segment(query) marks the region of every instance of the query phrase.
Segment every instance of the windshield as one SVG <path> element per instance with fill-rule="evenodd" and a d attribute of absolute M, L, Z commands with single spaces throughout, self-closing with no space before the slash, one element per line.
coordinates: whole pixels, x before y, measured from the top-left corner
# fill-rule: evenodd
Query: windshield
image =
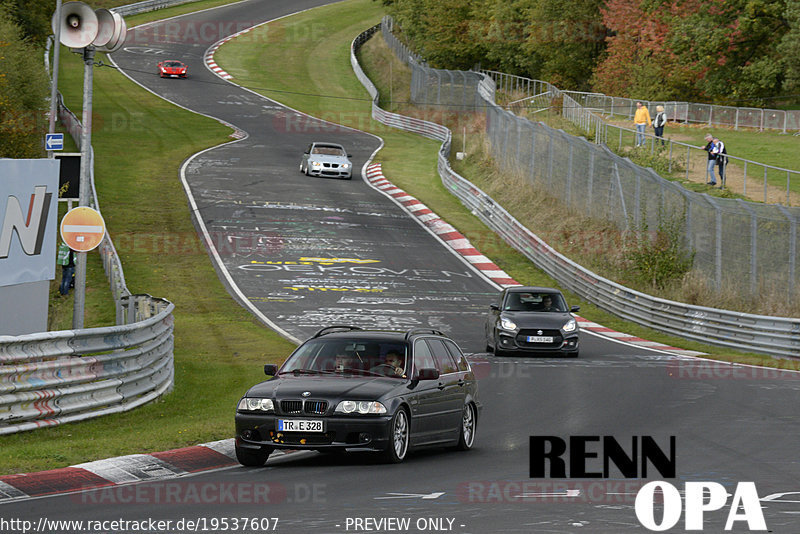
<path fill-rule="evenodd" d="M 404 378 L 407 365 L 407 359 L 405 343 L 387 340 L 339 339 L 314 339 L 299 347 L 280 368 L 279 374 L 291 373 L 298 374 L 318 374 L 384 376 L 395 378 Z"/>
<path fill-rule="evenodd" d="M 506 296 L 503 308 L 504 311 L 523 311 L 546 312 L 566 312 L 567 308 L 563 298 L 559 293 L 514 292 L 509 292 Z"/>
<path fill-rule="evenodd" d="M 345 156 L 346 154 L 342 148 L 333 146 L 322 146 L 316 145 L 312 150 L 312 154 L 318 154 L 336 156 Z"/>

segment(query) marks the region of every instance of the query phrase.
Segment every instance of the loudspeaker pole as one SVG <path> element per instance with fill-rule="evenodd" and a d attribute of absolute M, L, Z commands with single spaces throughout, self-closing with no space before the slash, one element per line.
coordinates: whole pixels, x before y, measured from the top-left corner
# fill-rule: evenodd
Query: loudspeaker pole
<path fill-rule="evenodd" d="M 80 148 L 81 152 L 79 194 L 79 206 L 88 206 L 90 194 L 90 179 L 89 172 L 91 168 L 90 161 L 92 157 L 91 148 L 92 113 L 92 90 L 95 47 L 90 45 L 83 48 L 84 72 L 82 126 Z M 73 316 L 73 329 L 82 329 L 84 325 L 85 293 L 87 262 L 87 252 L 75 252 L 75 286 Z"/>
<path fill-rule="evenodd" d="M 57 24 L 54 30 L 55 35 L 53 44 L 54 48 L 53 55 L 53 61 L 51 87 L 51 94 L 50 111 L 48 133 L 54 133 L 57 114 L 57 98 L 58 76 L 60 57 L 60 50 L 61 24 Z M 55 19 L 60 21 L 61 17 L 61 12 L 62 0 L 57 0 L 56 6 Z M 50 158 L 54 157 L 54 152 L 49 150 L 48 155 Z"/>

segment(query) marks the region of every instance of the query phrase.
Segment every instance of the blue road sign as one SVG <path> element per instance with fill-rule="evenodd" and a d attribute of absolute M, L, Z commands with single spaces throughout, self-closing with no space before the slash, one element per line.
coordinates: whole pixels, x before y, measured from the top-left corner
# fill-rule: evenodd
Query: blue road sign
<path fill-rule="evenodd" d="M 64 133 L 48 133 L 45 140 L 46 150 L 50 151 L 59 150 L 63 150 L 64 138 Z"/>

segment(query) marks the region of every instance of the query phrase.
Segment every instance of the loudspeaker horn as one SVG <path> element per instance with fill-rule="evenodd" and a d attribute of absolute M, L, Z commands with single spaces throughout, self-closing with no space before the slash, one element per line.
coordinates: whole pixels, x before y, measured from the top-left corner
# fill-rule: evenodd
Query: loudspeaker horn
<path fill-rule="evenodd" d="M 94 12 L 97 17 L 98 23 L 98 30 L 97 35 L 93 41 L 92 45 L 99 47 L 107 45 L 114 35 L 115 29 L 115 20 L 111 11 L 104 9 L 96 9 Z"/>
<path fill-rule="evenodd" d="M 99 11 L 105 11 L 111 15 L 113 28 L 111 36 L 106 43 L 101 43 L 99 34 L 95 42 L 98 51 L 110 53 L 119 49 L 124 43 L 126 38 L 127 32 L 126 24 L 122 16 L 115 12 L 110 12 L 103 9 L 96 10 L 98 18 L 105 17 L 105 15 L 100 15 Z M 104 29 L 105 23 L 101 21 L 101 33 Z"/>
<path fill-rule="evenodd" d="M 78 1 L 70 1 L 62 5 L 60 20 L 57 20 L 54 13 L 51 21 L 54 34 L 59 24 L 61 27 L 60 40 L 62 44 L 71 48 L 82 48 L 91 44 L 96 38 L 98 31 L 98 21 L 97 16 L 93 10 L 85 3 Z"/>

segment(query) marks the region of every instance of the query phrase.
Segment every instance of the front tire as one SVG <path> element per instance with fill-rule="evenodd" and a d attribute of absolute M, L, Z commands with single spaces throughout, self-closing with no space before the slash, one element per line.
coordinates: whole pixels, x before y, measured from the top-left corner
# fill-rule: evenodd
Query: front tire
<path fill-rule="evenodd" d="M 383 455 L 384 460 L 388 463 L 401 463 L 407 455 L 409 442 L 409 431 L 410 427 L 408 415 L 405 409 L 401 408 L 397 410 L 390 423 L 390 442 Z"/>
<path fill-rule="evenodd" d="M 501 357 L 505 354 L 503 352 L 499 347 L 499 343 L 498 338 L 496 332 L 494 335 L 494 345 L 492 349 L 493 354 L 497 357 Z"/>
<path fill-rule="evenodd" d="M 260 467 L 265 464 L 273 449 L 260 449 L 256 450 L 241 448 L 236 445 L 235 450 L 237 461 L 242 465 L 248 467 Z"/>
<path fill-rule="evenodd" d="M 457 447 L 458 450 L 466 451 L 471 449 L 474 443 L 475 433 L 477 429 L 477 416 L 475 408 L 472 403 L 468 403 L 464 407 L 461 424 L 459 440 Z"/>

